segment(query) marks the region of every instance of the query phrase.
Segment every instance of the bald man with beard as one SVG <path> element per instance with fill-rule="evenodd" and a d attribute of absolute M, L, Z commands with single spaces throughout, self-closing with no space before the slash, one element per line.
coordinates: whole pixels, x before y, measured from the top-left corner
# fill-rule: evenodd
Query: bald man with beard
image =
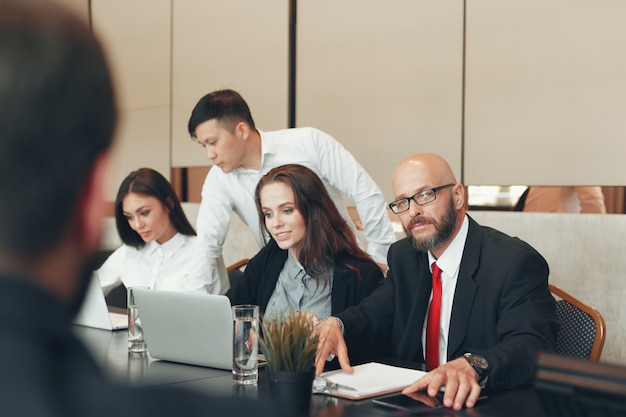
<path fill-rule="evenodd" d="M 444 405 L 459 410 L 464 406 L 473 407 L 483 388 L 508 389 L 529 385 L 534 377 L 537 351 L 553 352 L 559 326 L 555 312 L 555 301 L 548 288 L 548 266 L 544 258 L 527 243 L 476 223 L 465 211 L 466 201 L 465 187 L 458 183 L 450 166 L 442 157 L 432 154 L 417 154 L 404 159 L 393 172 L 392 185 L 395 199 L 389 206 L 398 216 L 408 236 L 392 245 L 388 254 L 389 274 L 381 286 L 357 306 L 348 309 L 334 318 L 325 320 L 317 327 L 320 342 L 316 358 L 316 371 L 321 374 L 328 356 L 337 355 L 341 368 L 352 373 L 349 356 L 360 361 L 375 359 L 382 356 L 413 362 L 426 363 L 426 329 L 433 285 L 432 272 L 435 262 L 441 271 L 441 299 L 438 347 L 430 372 L 403 391 L 407 395 L 424 389 L 433 397 L 445 386 Z"/>

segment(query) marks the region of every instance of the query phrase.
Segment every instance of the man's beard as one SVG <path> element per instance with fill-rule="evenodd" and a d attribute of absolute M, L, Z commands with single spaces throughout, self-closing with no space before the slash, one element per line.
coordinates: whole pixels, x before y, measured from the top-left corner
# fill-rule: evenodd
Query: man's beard
<path fill-rule="evenodd" d="M 412 219 L 405 231 L 414 248 L 418 251 L 426 252 L 433 249 L 448 239 L 456 229 L 457 213 L 452 198 L 444 215 L 440 222 L 434 221 L 430 222 L 422 216 L 417 216 Z M 416 223 L 431 223 L 435 228 L 435 232 L 432 236 L 422 239 L 418 239 L 410 232 L 410 228 Z"/>
<path fill-rule="evenodd" d="M 77 288 L 74 297 L 71 298 L 67 304 L 70 313 L 72 317 L 75 317 L 81 308 L 88 288 L 92 278 L 97 262 L 97 255 L 93 255 L 86 259 L 81 270 Z"/>

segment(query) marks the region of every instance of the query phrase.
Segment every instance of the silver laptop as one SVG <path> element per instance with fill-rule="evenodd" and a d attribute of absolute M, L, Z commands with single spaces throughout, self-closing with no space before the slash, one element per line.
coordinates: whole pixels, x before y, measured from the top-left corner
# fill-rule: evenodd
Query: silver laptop
<path fill-rule="evenodd" d="M 128 328 L 128 323 L 127 314 L 118 313 L 114 312 L 110 312 L 106 303 L 105 297 L 102 291 L 99 280 L 95 272 L 88 287 L 81 309 L 74 319 L 74 324 L 108 330 L 120 330 Z"/>
<path fill-rule="evenodd" d="M 149 354 L 151 358 L 228 370 L 232 369 L 232 353 L 233 321 L 230 301 L 226 296 L 150 289 L 135 289 L 135 301 L 138 309 Z"/>

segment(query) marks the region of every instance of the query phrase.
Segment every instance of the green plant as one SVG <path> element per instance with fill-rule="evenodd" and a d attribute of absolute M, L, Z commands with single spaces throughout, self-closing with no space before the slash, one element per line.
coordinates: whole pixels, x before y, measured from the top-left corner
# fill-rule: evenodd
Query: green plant
<path fill-rule="evenodd" d="M 260 345 L 267 362 L 268 369 L 272 371 L 297 372 L 307 372 L 313 369 L 317 344 L 317 337 L 314 331 L 312 322 L 306 315 L 291 312 L 285 316 L 277 316 L 270 320 L 263 320 L 262 327 L 262 336 L 260 340 Z"/>

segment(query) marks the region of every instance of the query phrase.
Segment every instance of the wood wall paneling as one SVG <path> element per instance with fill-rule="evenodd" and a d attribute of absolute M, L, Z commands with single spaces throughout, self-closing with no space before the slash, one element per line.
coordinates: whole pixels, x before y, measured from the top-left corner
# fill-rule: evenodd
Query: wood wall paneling
<path fill-rule="evenodd" d="M 624 123 L 624 110 L 626 106 L 626 53 L 626 27 L 623 23 L 626 12 L 626 2 L 615 0 L 590 1 L 586 0 L 519 0 L 503 2 L 499 0 L 485 0 L 478 2 L 467 2 L 467 25 L 465 125 L 465 178 L 467 184 L 588 185 L 626 185 L 626 170 L 622 169 L 626 152 L 626 127 Z"/>
<path fill-rule="evenodd" d="M 92 22 L 95 33 L 101 37 L 107 50 L 116 84 L 120 115 L 120 122 L 118 128 L 107 195 L 109 199 L 114 200 L 120 182 L 131 171 L 144 166 L 156 169 L 169 179 L 170 173 L 170 73 L 171 51 L 170 45 L 171 25 L 171 0 L 91 0 Z"/>
<path fill-rule="evenodd" d="M 331 134 L 353 153 L 382 189 L 387 199 L 392 200 L 391 175 L 396 165 L 408 155 L 419 152 L 436 152 L 446 157 L 461 181 L 461 137 L 463 1 L 428 1 L 398 0 L 391 3 L 381 0 L 364 2 L 357 0 L 298 1 L 296 119 L 297 126 L 314 126 Z"/>
<path fill-rule="evenodd" d="M 458 177 L 467 184 L 506 185 L 625 185 L 626 173 L 621 164 L 626 151 L 623 111 L 626 106 L 626 54 L 626 29 L 620 17 L 626 15 L 626 3 L 618 0 L 557 0 L 547 1 L 531 0 L 464 2 L 460 0 L 399 0 L 392 5 L 382 1 L 298 1 L 296 125 L 311 125 L 331 133 L 354 154 L 391 200 L 390 175 L 399 160 L 414 152 L 438 152 L 449 160 Z M 118 89 L 121 119 L 109 195 L 113 198 L 118 182 L 131 170 L 143 166 L 152 166 L 168 176 L 170 167 L 205 167 L 210 164 L 199 146 L 190 140 L 185 127 L 192 108 L 202 95 L 217 88 L 234 88 L 248 100 L 259 129 L 269 130 L 287 127 L 288 1 L 270 0 L 263 2 L 200 0 L 177 1 L 167 0 L 91 0 L 92 24 L 108 49 Z M 465 75 L 463 61 L 464 35 L 466 44 Z M 71 0 L 80 11 L 85 3 Z M 463 12 L 467 18 L 464 33 Z"/>
<path fill-rule="evenodd" d="M 169 122 L 170 110 L 169 105 L 151 108 L 129 109 L 122 112 L 117 135 L 118 139 L 115 144 L 110 170 L 110 179 L 108 196 L 114 201 L 120 183 L 130 172 L 142 167 L 148 167 L 156 170 L 170 180 L 170 157 Z"/>
<path fill-rule="evenodd" d="M 257 127 L 268 130 L 287 127 L 287 85 L 288 0 L 249 1 L 245 0 L 189 0 L 173 2 L 173 35 L 172 122 L 172 167 L 206 166 L 210 164 L 202 148 L 190 139 L 187 129 L 188 120 L 194 106 L 202 96 L 216 89 L 229 88 L 238 91 L 248 102 Z"/>

